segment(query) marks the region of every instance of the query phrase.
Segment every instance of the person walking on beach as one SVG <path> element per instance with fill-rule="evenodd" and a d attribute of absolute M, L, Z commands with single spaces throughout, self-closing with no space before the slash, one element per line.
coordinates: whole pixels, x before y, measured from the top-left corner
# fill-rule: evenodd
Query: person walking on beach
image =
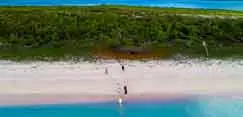
<path fill-rule="evenodd" d="M 106 66 L 105 71 L 106 76 L 108 73 L 108 68 Z"/>
<path fill-rule="evenodd" d="M 127 95 L 128 91 L 127 90 L 127 86 L 125 84 L 123 88 L 124 90 L 124 95 Z"/>
<path fill-rule="evenodd" d="M 123 72 L 124 70 L 125 72 L 125 68 L 124 65 L 121 66 Z"/>

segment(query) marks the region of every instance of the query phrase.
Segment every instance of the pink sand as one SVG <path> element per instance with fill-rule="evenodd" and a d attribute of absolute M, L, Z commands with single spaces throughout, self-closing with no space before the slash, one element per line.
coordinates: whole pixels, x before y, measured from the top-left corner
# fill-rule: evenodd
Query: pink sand
<path fill-rule="evenodd" d="M 0 61 L 0 105 L 32 104 L 45 103 L 66 103 L 89 102 L 116 100 L 120 94 L 123 84 L 128 86 L 128 95 L 127 99 L 146 99 L 150 98 L 157 99 L 167 99 L 176 98 L 193 95 L 225 95 L 235 97 L 240 97 L 243 93 L 243 71 L 243 61 L 211 60 L 203 62 L 199 60 L 190 60 L 182 62 L 168 60 L 166 61 L 152 61 L 148 62 L 130 61 L 122 61 L 127 71 L 123 72 L 121 69 L 120 64 L 114 61 L 103 61 L 103 63 L 95 63 L 81 62 L 77 63 L 67 62 L 27 62 L 17 63 L 9 61 Z M 105 74 L 105 68 L 108 68 L 108 75 Z"/>

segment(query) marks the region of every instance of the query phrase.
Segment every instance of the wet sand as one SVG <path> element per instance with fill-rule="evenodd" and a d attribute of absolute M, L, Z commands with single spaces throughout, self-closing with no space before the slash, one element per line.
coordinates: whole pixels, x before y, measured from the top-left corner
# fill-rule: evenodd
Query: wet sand
<path fill-rule="evenodd" d="M 169 61 L 152 61 L 144 63 L 137 61 L 124 61 L 125 68 L 125 72 L 122 71 L 120 64 L 114 61 L 104 61 L 101 63 L 94 63 L 82 62 L 78 63 L 66 62 L 29 62 L 17 63 L 6 61 L 0 61 L 0 105 L 11 105 L 34 104 L 72 103 L 87 102 L 95 102 L 117 100 L 118 96 L 122 93 L 123 84 L 128 86 L 128 96 L 124 99 L 169 99 L 187 97 L 187 96 L 210 95 L 214 96 L 219 95 L 235 97 L 241 97 L 243 93 L 243 81 L 242 77 L 243 61 L 223 61 L 219 60 L 201 61 L 197 60 L 179 61 L 167 60 Z M 106 67 L 108 70 L 108 75 L 104 73 Z"/>

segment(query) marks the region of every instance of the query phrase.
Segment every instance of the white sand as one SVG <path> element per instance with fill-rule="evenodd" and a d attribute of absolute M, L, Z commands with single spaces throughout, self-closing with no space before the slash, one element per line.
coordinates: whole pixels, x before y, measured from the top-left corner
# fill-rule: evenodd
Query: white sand
<path fill-rule="evenodd" d="M 243 92 L 243 61 L 224 61 L 220 60 L 200 61 L 196 60 L 184 61 L 175 61 L 170 60 L 166 61 L 153 61 L 144 63 L 136 61 L 124 62 L 126 71 L 122 72 L 120 65 L 116 62 L 112 61 L 105 61 L 105 63 L 93 63 L 83 62 L 79 63 L 63 62 L 55 62 L 51 63 L 45 62 L 35 62 L 17 63 L 5 61 L 0 61 L 0 105 L 11 104 L 26 104 L 33 103 L 72 102 L 84 100 L 95 100 L 114 99 L 116 95 L 118 95 L 119 88 L 125 83 L 128 87 L 128 91 L 129 95 L 136 95 L 143 94 L 147 95 L 154 94 L 158 95 L 167 94 L 175 94 L 204 95 L 229 94 L 233 96 L 240 96 Z M 109 74 L 105 75 L 105 67 L 107 66 Z"/>

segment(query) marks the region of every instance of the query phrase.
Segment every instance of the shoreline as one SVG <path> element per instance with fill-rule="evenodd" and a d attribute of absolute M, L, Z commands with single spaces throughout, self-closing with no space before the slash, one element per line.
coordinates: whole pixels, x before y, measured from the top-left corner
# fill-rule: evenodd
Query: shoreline
<path fill-rule="evenodd" d="M 53 105 L 57 105 L 82 104 L 91 104 L 108 103 L 112 102 L 113 103 L 117 103 L 118 105 L 118 96 L 110 95 L 85 95 L 79 94 L 81 95 L 75 94 L 61 94 L 57 95 L 53 94 L 29 94 L 25 95 L 13 94 L 11 95 L 0 95 L 0 108 L 9 107 L 30 106 Z M 200 98 L 207 97 L 213 97 L 213 98 L 217 97 L 222 98 L 227 98 L 241 100 L 243 101 L 243 93 L 239 94 L 241 95 L 231 94 L 218 94 L 200 95 L 180 94 L 134 94 L 123 97 L 123 103 L 135 103 L 146 102 L 160 102 L 167 103 L 172 101 L 183 100 L 187 100 Z"/>
<path fill-rule="evenodd" d="M 242 12 L 243 10 L 243 9 L 227 8 L 212 8 L 196 7 L 189 7 L 177 6 L 165 5 L 167 4 L 162 5 L 158 5 L 154 4 L 155 5 L 143 4 L 122 4 L 118 3 L 114 4 L 104 3 L 90 3 L 92 4 L 87 3 L 85 4 L 27 4 L 29 5 L 23 4 L 18 4 L 20 5 L 14 4 L 11 5 L 7 4 L 0 4 L 0 7 L 94 7 L 101 6 L 124 7 L 130 7 L 151 8 L 155 8 L 172 9 L 187 9 L 204 10 L 221 11 L 225 11 Z"/>
<path fill-rule="evenodd" d="M 59 95 L 53 94 L 29 94 L 25 95 L 15 94 L 11 94 L 9 95 L 0 95 L 0 107 L 9 106 L 23 106 L 40 105 L 44 105 L 63 104 L 88 104 L 99 103 L 114 102 L 118 103 L 118 97 L 120 96 L 112 95 L 97 95 L 71 94 L 57 94 Z M 190 96 L 174 94 L 133 94 L 131 95 L 121 96 L 124 98 L 122 98 L 125 104 L 127 100 L 128 102 L 133 101 L 131 102 L 138 101 L 164 101 L 166 102 L 172 100 L 185 99 Z"/>

